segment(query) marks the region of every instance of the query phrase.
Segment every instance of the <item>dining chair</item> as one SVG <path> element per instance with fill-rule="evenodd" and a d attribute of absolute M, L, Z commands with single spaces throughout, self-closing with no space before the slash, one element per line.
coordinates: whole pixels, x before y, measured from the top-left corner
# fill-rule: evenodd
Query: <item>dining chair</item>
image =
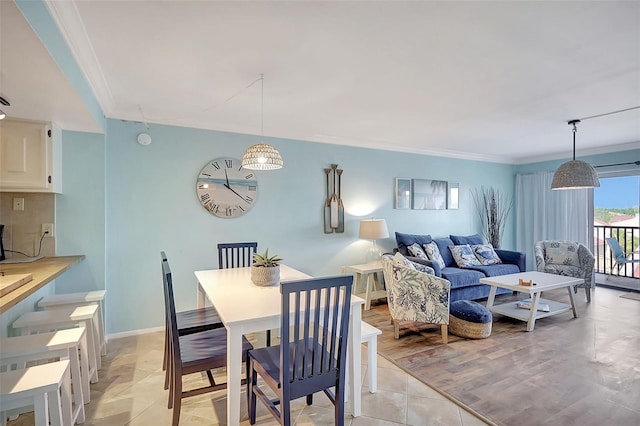
<path fill-rule="evenodd" d="M 617 271 L 619 275 L 622 266 L 628 263 L 636 263 L 640 262 L 640 258 L 634 258 L 635 255 L 638 255 L 638 253 L 625 253 L 620 245 L 619 241 L 615 238 L 611 237 L 612 238 L 606 238 L 606 241 L 610 248 L 613 254 L 612 258 L 617 266 Z M 628 258 L 631 257 L 631 259 Z"/>
<path fill-rule="evenodd" d="M 282 298 L 281 313 L 281 343 L 275 346 L 253 349 L 248 352 L 247 387 L 249 418 L 251 425 L 256 423 L 256 399 L 260 400 L 281 425 L 291 425 L 291 401 L 306 395 L 307 405 L 312 405 L 313 393 L 324 391 L 335 407 L 335 425 L 344 425 L 345 374 L 346 370 L 350 305 L 353 276 L 337 276 L 331 277 L 291 281 L 280 285 Z M 277 397 L 271 400 L 257 384 L 258 374 Z"/>
<path fill-rule="evenodd" d="M 180 336 L 187 335 L 213 329 L 223 328 L 224 326 L 217 312 L 214 307 L 206 307 L 190 310 L 176 312 L 176 319 L 178 334 Z M 164 389 L 169 389 L 170 376 L 168 368 L 168 363 L 170 358 L 169 331 L 168 323 L 165 329 L 165 336 L 163 362 L 163 371 L 165 371 L 165 378 Z M 168 262 L 165 252 L 161 251 L 161 264 Z"/>
<path fill-rule="evenodd" d="M 166 257 L 162 251 L 163 285 L 164 289 L 166 321 L 169 332 L 169 356 L 168 369 L 170 380 L 168 408 L 173 409 L 172 426 L 178 426 L 182 399 L 193 396 L 226 388 L 226 383 L 217 383 L 209 370 L 226 367 L 227 355 L 227 334 L 225 328 L 217 328 L 184 335 L 180 335 L 177 325 L 177 318 L 173 290 L 172 274 Z M 209 381 L 208 385 L 183 391 L 183 375 L 206 372 Z M 247 352 L 253 346 L 243 335 L 242 342 L 242 356 L 245 361 Z"/>
<path fill-rule="evenodd" d="M 253 254 L 255 254 L 257 250 L 257 242 L 242 242 L 238 243 L 218 243 L 218 255 L 219 269 L 223 269 L 245 267 L 251 266 L 253 262 Z"/>
<path fill-rule="evenodd" d="M 218 259 L 219 269 L 247 267 L 251 266 L 253 262 L 253 256 L 257 251 L 257 242 L 242 242 L 238 243 L 218 243 Z M 266 346 L 271 346 L 271 330 L 266 330 Z"/>

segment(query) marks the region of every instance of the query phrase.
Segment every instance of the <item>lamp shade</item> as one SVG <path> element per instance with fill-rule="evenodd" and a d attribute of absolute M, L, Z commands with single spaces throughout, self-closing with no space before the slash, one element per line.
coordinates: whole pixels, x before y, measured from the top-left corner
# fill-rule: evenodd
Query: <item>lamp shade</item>
<path fill-rule="evenodd" d="M 277 149 L 270 145 L 262 143 L 250 146 L 245 152 L 242 158 L 242 167 L 246 169 L 255 170 L 273 170 L 283 168 L 283 160 Z"/>
<path fill-rule="evenodd" d="M 360 221 L 359 238 L 364 239 L 375 240 L 389 237 L 389 235 L 385 219 L 366 219 Z"/>
<path fill-rule="evenodd" d="M 599 179 L 596 171 L 590 164 L 579 160 L 571 160 L 561 165 L 554 174 L 551 189 L 555 190 L 562 189 L 578 189 L 600 187 Z"/>

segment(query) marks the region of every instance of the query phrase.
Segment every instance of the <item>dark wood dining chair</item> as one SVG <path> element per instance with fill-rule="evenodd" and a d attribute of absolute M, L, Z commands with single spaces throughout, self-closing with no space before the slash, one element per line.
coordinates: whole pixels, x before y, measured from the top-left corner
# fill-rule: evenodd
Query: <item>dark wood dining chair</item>
<path fill-rule="evenodd" d="M 219 269 L 247 267 L 251 266 L 253 262 L 253 256 L 257 251 L 257 242 L 242 242 L 238 243 L 218 243 L 218 257 Z M 271 330 L 266 330 L 266 345 L 271 346 Z"/>
<path fill-rule="evenodd" d="M 176 320 L 178 335 L 182 336 L 209 330 L 221 328 L 224 326 L 215 308 L 210 307 L 205 308 L 176 312 Z M 165 333 L 164 351 L 163 362 L 163 371 L 166 371 L 164 388 L 168 390 L 170 377 L 169 378 L 168 364 L 170 357 L 169 334 L 169 327 L 165 326 Z M 165 252 L 161 252 L 161 256 L 162 264 L 168 262 Z"/>
<path fill-rule="evenodd" d="M 290 401 L 305 396 L 307 404 L 311 406 L 314 392 L 324 391 L 335 407 L 335 425 L 344 425 L 345 374 L 346 370 L 350 305 L 353 276 L 337 276 L 288 282 L 280 286 L 282 297 L 281 326 L 281 345 L 253 349 L 248 352 L 247 387 L 249 418 L 251 425 L 256 423 L 256 399 L 260 400 L 281 425 L 291 425 Z M 257 384 L 258 373 L 275 395 L 276 399 L 270 399 Z"/>
<path fill-rule="evenodd" d="M 219 269 L 246 267 L 252 266 L 253 260 L 253 254 L 255 254 L 257 250 L 257 242 L 242 242 L 238 243 L 218 243 L 218 255 Z"/>
<path fill-rule="evenodd" d="M 227 335 L 225 327 L 184 335 L 180 335 L 177 325 L 177 319 L 173 294 L 173 285 L 171 271 L 163 251 L 162 256 L 163 283 L 164 287 L 166 322 L 169 333 L 169 341 L 170 355 L 167 369 L 170 376 L 169 397 L 168 408 L 173 409 L 172 420 L 172 426 L 178 426 L 182 399 L 193 396 L 226 388 L 227 383 L 216 383 L 210 370 L 218 368 L 226 367 L 227 353 Z M 184 391 L 182 379 L 184 375 L 206 372 L 209 381 L 208 385 Z M 242 346 L 242 358 L 246 361 L 247 351 L 253 347 L 248 340 L 243 335 Z"/>

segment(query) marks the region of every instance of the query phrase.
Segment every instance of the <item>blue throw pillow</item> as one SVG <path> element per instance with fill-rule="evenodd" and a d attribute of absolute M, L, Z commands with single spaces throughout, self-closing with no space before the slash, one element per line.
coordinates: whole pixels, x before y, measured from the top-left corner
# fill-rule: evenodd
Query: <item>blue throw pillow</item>
<path fill-rule="evenodd" d="M 395 232 L 396 237 L 396 241 L 399 251 L 404 254 L 407 254 L 408 247 L 414 244 L 414 243 L 418 243 L 421 247 L 425 244 L 429 244 L 432 240 L 432 236 L 428 235 L 402 234 L 404 233 Z"/>
<path fill-rule="evenodd" d="M 454 235 L 450 235 L 450 239 L 453 241 L 454 245 L 462 245 L 467 244 L 471 245 L 484 244 L 483 237 L 478 234 L 474 234 L 472 235 L 464 236 Z"/>
<path fill-rule="evenodd" d="M 498 264 L 502 262 L 491 244 L 479 244 L 477 245 L 471 245 L 472 250 L 480 262 L 484 265 L 493 265 Z"/>
<path fill-rule="evenodd" d="M 468 244 L 459 245 L 451 246 L 449 248 L 457 265 L 461 268 L 465 268 L 473 266 L 480 266 L 481 264 L 471 248 Z"/>

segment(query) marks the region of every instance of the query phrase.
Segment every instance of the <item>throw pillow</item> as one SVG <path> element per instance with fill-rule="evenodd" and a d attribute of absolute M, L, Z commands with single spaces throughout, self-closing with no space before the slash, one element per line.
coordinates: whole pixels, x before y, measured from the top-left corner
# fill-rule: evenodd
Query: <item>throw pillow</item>
<path fill-rule="evenodd" d="M 477 244 L 471 246 L 472 249 L 475 255 L 482 265 L 491 265 L 503 263 L 499 257 L 491 244 Z"/>
<path fill-rule="evenodd" d="M 431 275 L 435 275 L 435 273 L 434 269 L 429 266 L 419 263 L 411 261 L 414 267 L 417 271 Z"/>
<path fill-rule="evenodd" d="M 441 255 L 438 247 L 436 243 L 432 241 L 432 242 L 422 245 L 429 259 L 430 260 L 438 264 L 441 268 L 445 268 L 445 263 Z"/>
<path fill-rule="evenodd" d="M 449 248 L 456 263 L 460 268 L 464 268 L 472 266 L 477 266 L 482 265 L 478 259 L 471 248 L 468 244 L 459 245 L 451 246 Z"/>
<path fill-rule="evenodd" d="M 400 253 L 398 252 L 394 255 L 393 259 L 393 263 L 397 265 L 406 266 L 410 268 L 415 270 L 415 268 L 414 263 L 409 260 Z"/>
<path fill-rule="evenodd" d="M 415 243 L 407 247 L 408 250 L 410 254 L 421 259 L 428 260 L 427 256 L 421 247 L 418 243 Z"/>
<path fill-rule="evenodd" d="M 545 249 L 545 263 L 549 264 L 573 266 L 579 267 L 580 263 L 578 255 L 578 244 L 570 241 L 548 241 L 544 243 Z"/>
<path fill-rule="evenodd" d="M 428 234 L 426 235 L 406 234 L 398 232 L 395 232 L 396 241 L 399 251 L 404 254 L 407 254 L 407 248 L 413 244 L 417 242 L 421 246 L 432 241 L 432 237 Z"/>

